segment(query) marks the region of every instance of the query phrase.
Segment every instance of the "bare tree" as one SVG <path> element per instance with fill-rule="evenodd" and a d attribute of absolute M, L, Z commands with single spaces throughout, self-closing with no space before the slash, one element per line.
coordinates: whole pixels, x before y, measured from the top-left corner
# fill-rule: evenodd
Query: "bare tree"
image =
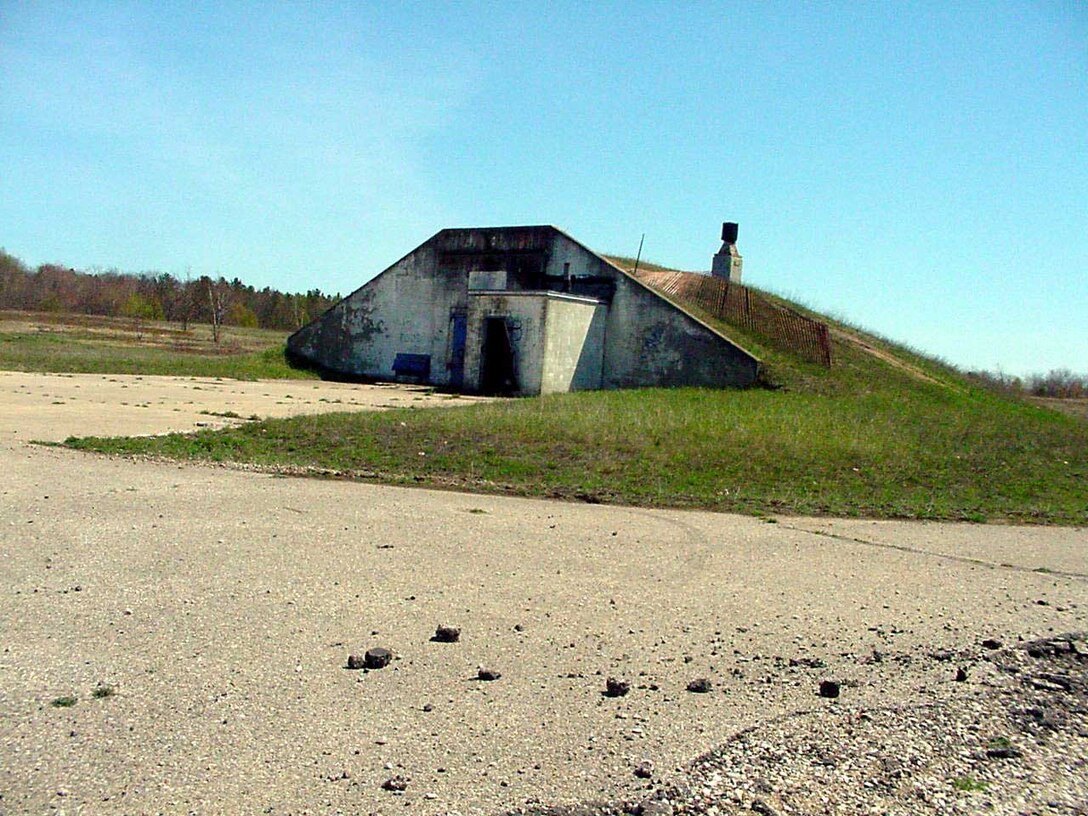
<path fill-rule="evenodd" d="M 217 345 L 220 341 L 221 330 L 229 299 L 229 288 L 225 281 L 221 278 L 215 281 L 210 278 L 205 278 L 210 310 L 213 340 Z"/>
<path fill-rule="evenodd" d="M 1029 376 L 1027 385 L 1029 392 L 1036 396 L 1070 399 L 1088 397 L 1088 375 L 1079 375 L 1066 368 L 1050 370 L 1047 374 L 1036 373 Z"/>
<path fill-rule="evenodd" d="M 179 307 L 183 333 L 188 333 L 193 305 L 193 297 L 191 275 L 191 266 L 186 266 L 184 281 L 179 287 Z"/>

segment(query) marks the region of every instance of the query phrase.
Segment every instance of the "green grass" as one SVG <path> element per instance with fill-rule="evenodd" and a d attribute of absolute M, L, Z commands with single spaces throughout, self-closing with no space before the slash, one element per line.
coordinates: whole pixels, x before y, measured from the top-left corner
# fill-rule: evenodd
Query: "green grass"
<path fill-rule="evenodd" d="M 988 783 L 977 780 L 970 776 L 961 776 L 952 781 L 952 785 L 955 790 L 963 792 L 981 792 L 988 789 Z"/>
<path fill-rule="evenodd" d="M 183 324 L 160 321 L 136 321 L 131 319 L 67 313 L 0 311 L 0 369 L 36 372 L 164 375 L 247 379 L 314 379 L 315 373 L 289 366 L 284 355 L 287 332 L 232 326 L 222 328 L 220 342 L 214 342 L 210 326 L 203 324 Z"/>
<path fill-rule="evenodd" d="M 74 696 L 61 696 L 51 701 L 51 706 L 58 708 L 66 708 L 74 706 L 78 702 L 78 698 Z"/>
<path fill-rule="evenodd" d="M 264 421 L 225 430 L 132 439 L 69 439 L 66 444 L 83 450 L 217 461 L 241 461 L 282 468 L 319 468 L 388 481 L 640 505 L 707 508 L 764 515 L 774 513 L 974 520 L 1011 520 L 1069 524 L 1088 522 L 1088 425 L 1071 418 L 965 386 L 957 389 L 911 381 L 891 370 L 862 386 L 860 373 L 844 370 L 842 381 L 807 391 L 793 389 L 732 391 L 692 389 L 589 392 L 434 410 L 401 410 L 378 414 L 339 414 Z"/>
<path fill-rule="evenodd" d="M 834 340 L 832 369 L 801 361 L 767 339 L 701 316 L 762 359 L 764 387 L 742 391 L 693 389 L 587 392 L 442 409 L 339 414 L 262 421 L 223 430 L 133 439 L 68 439 L 67 445 L 84 450 L 185 459 L 246 462 L 288 471 L 315 469 L 356 478 L 493 492 L 641 505 L 702 508 L 767 516 L 778 513 L 1070 524 L 1088 524 L 1088 423 L 973 385 L 944 363 L 850 327 L 864 342 L 903 363 L 898 367 L 841 338 Z"/>
<path fill-rule="evenodd" d="M 311 379 L 317 376 L 305 370 L 291 367 L 284 358 L 284 349 L 282 345 L 257 351 L 219 354 L 204 354 L 178 351 L 154 346 L 133 346 L 120 343 L 78 338 L 67 335 L 15 332 L 0 334 L 0 369 L 35 372 L 161 375 L 231 378 L 243 380 L 270 379 Z"/>

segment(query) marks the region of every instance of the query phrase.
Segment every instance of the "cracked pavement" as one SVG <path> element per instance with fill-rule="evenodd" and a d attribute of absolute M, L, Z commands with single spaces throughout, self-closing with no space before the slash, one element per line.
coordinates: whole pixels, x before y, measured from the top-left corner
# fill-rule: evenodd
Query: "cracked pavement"
<path fill-rule="evenodd" d="M 1088 628 L 1088 532 L 1081 529 L 779 517 L 774 523 L 745 516 L 562 503 L 276 476 L 200 465 L 127 461 L 26 443 L 78 433 L 146 433 L 227 420 L 213 413 L 270 414 L 298 409 L 277 388 L 305 391 L 307 408 L 394 404 L 393 389 L 325 383 L 227 383 L 208 389 L 161 380 L 0 374 L 0 618 L 4 634 L 0 677 L 0 812 L 175 813 L 490 813 L 517 807 L 645 796 L 696 756 L 751 725 L 815 706 L 909 703 L 951 686 L 949 665 L 911 658 L 996 636 L 1006 640 Z M 346 657 L 378 645 L 398 656 L 388 668 L 367 673 L 345 669 Z M 816 687 L 827 676 L 844 682 L 841 700 L 818 699 Z M 631 693 L 616 699 L 601 694 L 609 675 L 630 681 Z M 461 628 L 459 643 L 430 642 L 439 623 Z M 713 681 L 711 694 L 691 694 L 684 687 L 697 676 Z M 480 664 L 503 673 L 495 683 L 475 680 Z M 410 780 L 403 794 L 381 788 L 394 775 Z M 632 772 L 646 758 L 657 768 L 649 781 Z M 65 695 L 78 698 L 70 708 L 51 704 Z"/>

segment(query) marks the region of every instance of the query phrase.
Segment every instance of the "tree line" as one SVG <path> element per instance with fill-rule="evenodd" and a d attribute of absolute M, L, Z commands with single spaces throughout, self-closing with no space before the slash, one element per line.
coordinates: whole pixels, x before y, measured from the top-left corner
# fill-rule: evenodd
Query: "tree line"
<path fill-rule="evenodd" d="M 304 293 L 286 293 L 267 287 L 259 290 L 240 281 L 204 275 L 182 279 L 166 273 L 151 272 L 135 274 L 114 270 L 85 272 L 55 264 L 44 264 L 32 268 L 0 248 L 0 309 L 58 312 L 180 322 L 187 328 L 190 322 L 210 323 L 216 336 L 221 325 L 289 330 L 295 330 L 319 315 L 340 299 L 339 294 L 331 295 L 314 288 Z"/>
<path fill-rule="evenodd" d="M 1002 372 L 980 371 L 968 371 L 967 376 L 982 385 L 996 391 L 1010 393 L 1027 393 L 1033 396 L 1069 399 L 1088 398 L 1088 375 L 1075 373 L 1067 368 L 1053 369 L 1046 373 L 1035 373 L 1022 377 L 1006 374 Z"/>

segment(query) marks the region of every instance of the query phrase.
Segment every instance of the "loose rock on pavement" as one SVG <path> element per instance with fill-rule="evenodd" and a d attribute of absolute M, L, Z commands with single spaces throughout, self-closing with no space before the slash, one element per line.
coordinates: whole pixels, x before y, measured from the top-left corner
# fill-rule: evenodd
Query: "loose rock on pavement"
<path fill-rule="evenodd" d="M 630 689 L 630 684 L 626 681 L 612 677 L 608 677 L 606 681 L 606 687 L 604 692 L 605 696 L 612 697 L 621 697 L 627 695 Z"/>
<path fill-rule="evenodd" d="M 433 642 L 446 643 L 454 643 L 459 641 L 460 637 L 460 629 L 454 627 L 439 625 L 436 629 L 435 633 L 432 639 Z"/>
<path fill-rule="evenodd" d="M 362 668 L 373 670 L 384 668 L 389 665 L 393 657 L 391 650 L 379 647 L 368 649 L 363 658 Z M 349 666 L 351 660 L 349 657 Z"/>
<path fill-rule="evenodd" d="M 403 792 L 407 789 L 410 779 L 399 775 L 396 775 L 385 780 L 382 784 L 382 788 L 385 790 L 398 793 Z"/>
<path fill-rule="evenodd" d="M 838 682 L 830 680 L 822 680 L 819 686 L 819 696 L 826 698 L 833 699 L 838 697 L 840 693 L 840 685 Z"/>

